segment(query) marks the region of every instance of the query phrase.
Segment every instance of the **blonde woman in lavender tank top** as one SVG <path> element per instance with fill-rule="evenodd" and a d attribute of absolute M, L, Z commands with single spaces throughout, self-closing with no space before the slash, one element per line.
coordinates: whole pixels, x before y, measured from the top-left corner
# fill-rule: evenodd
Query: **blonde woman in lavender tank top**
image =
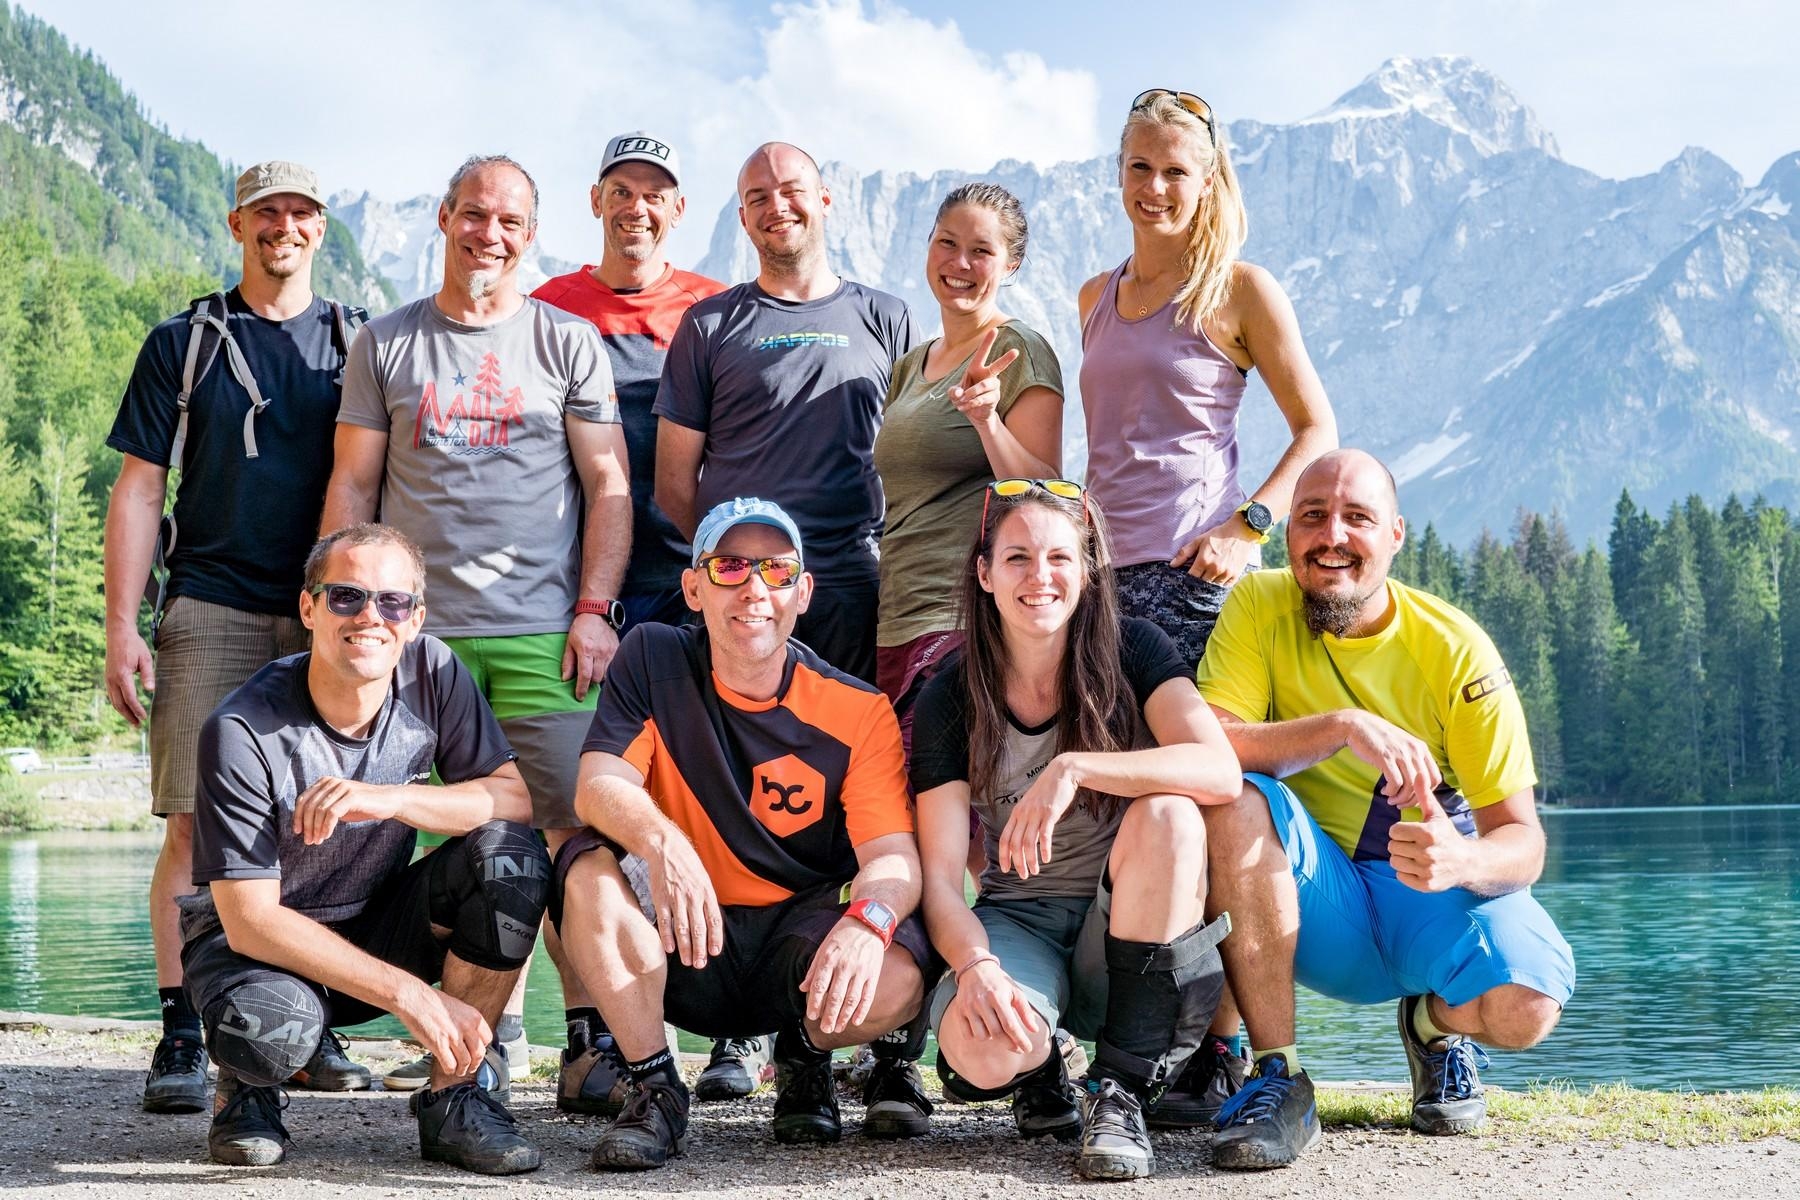
<path fill-rule="evenodd" d="M 1088 488 L 1110 516 L 1121 612 L 1155 622 L 1169 634 L 1190 666 L 1197 664 L 1229 586 L 1257 561 L 1268 528 L 1287 515 L 1294 483 L 1306 464 L 1337 445 L 1336 419 L 1307 354 L 1289 297 L 1266 270 L 1236 259 L 1246 233 L 1245 210 L 1222 130 L 1205 101 L 1189 93 L 1154 88 L 1136 98 L 1123 130 L 1119 160 L 1123 204 L 1133 232 L 1133 253 L 1120 267 L 1089 280 L 1080 291 L 1084 359 L 1079 376 L 1089 443 Z M 1269 476 L 1253 489 L 1239 479 L 1238 414 L 1249 371 L 1259 369 L 1290 430 L 1290 441 Z"/>

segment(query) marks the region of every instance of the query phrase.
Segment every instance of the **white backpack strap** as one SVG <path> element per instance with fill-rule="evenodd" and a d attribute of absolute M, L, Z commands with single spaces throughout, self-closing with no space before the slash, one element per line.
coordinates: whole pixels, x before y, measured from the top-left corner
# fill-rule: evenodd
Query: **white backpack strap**
<path fill-rule="evenodd" d="M 176 433 L 170 450 L 168 467 L 179 469 L 182 465 L 188 428 L 189 402 L 195 387 L 211 366 L 211 354 L 204 366 L 199 362 L 206 329 L 210 326 L 217 329 L 222 338 L 226 335 L 225 324 L 211 315 L 212 304 L 215 297 L 209 296 L 197 301 L 190 316 L 190 334 L 184 363 L 181 389 L 177 396 L 178 418 Z M 216 294 L 222 316 L 226 310 L 223 294 Z"/>
<path fill-rule="evenodd" d="M 251 406 L 246 412 L 243 433 L 246 458 L 253 459 L 258 457 L 258 450 L 255 438 L 254 423 L 256 416 L 269 406 L 270 401 L 263 396 L 235 340 L 227 333 L 224 337 L 224 345 L 227 355 L 227 361 L 234 377 L 244 387 L 250 398 Z"/>

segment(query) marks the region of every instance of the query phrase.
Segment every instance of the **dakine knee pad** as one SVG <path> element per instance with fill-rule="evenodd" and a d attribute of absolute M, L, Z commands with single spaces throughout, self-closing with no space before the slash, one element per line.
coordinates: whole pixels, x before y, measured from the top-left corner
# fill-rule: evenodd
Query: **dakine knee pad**
<path fill-rule="evenodd" d="M 319 996 L 310 987 L 290 976 L 267 972 L 229 989 L 204 1015 L 210 1052 L 215 1060 L 246 1083 L 257 1086 L 279 1085 L 305 1066 L 319 1046 L 326 1018 Z"/>
<path fill-rule="evenodd" d="M 1096 1044 L 1096 1065 L 1142 1089 L 1154 1099 L 1174 1081 L 1203 1040 L 1221 999 L 1226 975 L 1217 945 L 1231 928 L 1227 914 L 1208 925 L 1197 926 L 1169 944 L 1130 942 L 1107 935 L 1105 941 L 1109 987 L 1106 1020 Z"/>
<path fill-rule="evenodd" d="M 447 862 L 443 888 L 450 912 L 440 913 L 434 903 L 433 921 L 451 927 L 450 950 L 472 965 L 492 970 L 512 970 L 522 965 L 531 955 L 549 893 L 550 860 L 536 833 L 522 824 L 495 820 L 478 827 L 460 840 L 459 852 Z"/>

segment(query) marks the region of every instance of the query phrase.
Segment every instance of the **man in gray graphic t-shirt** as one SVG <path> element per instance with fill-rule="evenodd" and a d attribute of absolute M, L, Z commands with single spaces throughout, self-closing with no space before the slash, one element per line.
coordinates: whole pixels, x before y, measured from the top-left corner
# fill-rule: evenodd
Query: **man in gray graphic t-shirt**
<path fill-rule="evenodd" d="M 533 1170 L 541 1161 L 495 1093 L 503 1057 L 478 1078 L 504 1003 L 533 948 L 548 889 L 548 856 L 528 826 L 529 801 L 511 749 L 465 667 L 436 639 L 419 635 L 424 615 L 424 558 L 404 536 L 385 526 L 359 524 L 322 539 L 306 562 L 299 612 L 313 649 L 266 665 L 223 701 L 201 728 L 196 768 L 195 894 L 181 898 L 184 978 L 220 1074 L 208 1146 L 216 1162 L 266 1166 L 282 1160 L 288 1140 L 279 1085 L 304 1068 L 334 1025 L 351 1025 L 391 1011 L 433 1055 L 432 1077 L 413 1101 L 423 1157 L 491 1175 Z M 419 829 L 452 835 L 435 853 L 409 866 Z"/>

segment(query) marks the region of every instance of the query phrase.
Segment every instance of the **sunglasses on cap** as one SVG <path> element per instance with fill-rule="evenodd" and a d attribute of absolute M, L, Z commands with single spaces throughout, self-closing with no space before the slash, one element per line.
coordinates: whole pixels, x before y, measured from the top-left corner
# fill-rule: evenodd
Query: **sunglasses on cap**
<path fill-rule="evenodd" d="M 348 618 L 358 616 L 372 598 L 377 612 L 381 620 L 398 623 L 407 620 L 423 602 L 423 597 L 411 592 L 395 590 L 372 591 L 356 585 L 325 583 L 310 588 L 311 595 L 317 596 L 323 593 L 327 608 L 335 615 Z"/>
<path fill-rule="evenodd" d="M 702 559 L 698 565 L 703 568 L 711 582 L 719 586 L 734 587 L 747 583 L 753 571 L 760 577 L 765 585 L 772 589 L 784 589 L 793 587 L 798 583 L 803 569 L 799 557 L 780 556 L 757 559 L 731 555 L 713 555 Z"/>
<path fill-rule="evenodd" d="M 1073 481 L 1060 478 L 1042 479 L 1015 477 L 996 480 L 989 484 L 985 490 L 981 528 L 985 530 L 989 506 L 992 497 L 996 495 L 1007 498 L 1023 495 L 1033 490 L 1041 490 L 1060 498 L 1078 500 L 1082 502 L 1084 517 L 1088 516 L 1084 485 Z"/>
<path fill-rule="evenodd" d="M 1215 121 L 1211 107 L 1204 99 L 1192 93 L 1162 88 L 1153 88 L 1140 93 L 1131 104 L 1131 111 L 1146 107 L 1163 96 L 1170 98 L 1205 123 L 1212 146 L 1216 150 L 1218 146 Z"/>

